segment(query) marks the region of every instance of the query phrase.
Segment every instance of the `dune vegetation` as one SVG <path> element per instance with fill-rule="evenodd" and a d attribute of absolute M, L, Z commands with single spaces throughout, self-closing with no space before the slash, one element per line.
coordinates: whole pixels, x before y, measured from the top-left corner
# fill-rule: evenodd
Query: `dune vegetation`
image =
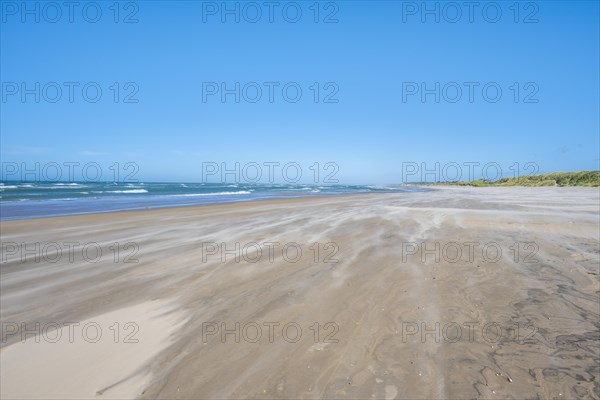
<path fill-rule="evenodd" d="M 596 187 L 600 186 L 600 171 L 580 171 L 578 172 L 556 172 L 552 173 L 527 176 L 523 176 L 515 178 L 505 178 L 495 181 L 488 181 L 481 179 L 468 182 L 442 182 L 436 184 L 443 185 L 451 185 L 479 187 L 496 186 L 591 186 Z"/>

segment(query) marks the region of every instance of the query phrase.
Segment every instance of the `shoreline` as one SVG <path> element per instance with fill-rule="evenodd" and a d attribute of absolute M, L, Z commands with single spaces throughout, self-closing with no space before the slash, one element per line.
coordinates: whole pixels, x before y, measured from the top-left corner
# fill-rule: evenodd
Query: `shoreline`
<path fill-rule="evenodd" d="M 206 186 L 202 184 L 191 186 L 181 184 L 149 184 L 132 189 L 129 184 L 118 188 L 112 185 L 108 189 L 104 183 L 96 188 L 78 184 L 76 188 L 65 184 L 37 187 L 26 185 L 21 188 L 12 185 L 13 192 L 0 192 L 0 198 L 4 198 L 0 205 L 0 220 L 7 221 L 12 220 L 114 212 L 159 209 L 192 206 L 246 202 L 275 199 L 301 198 L 376 193 L 399 193 L 429 190 L 425 188 L 363 185 L 308 186 L 286 187 L 279 185 L 264 186 L 232 185 Z M 140 192 L 135 195 L 107 195 L 105 194 L 121 193 L 125 194 L 131 192 Z M 76 192 L 72 190 L 87 190 L 82 192 Z"/>
<path fill-rule="evenodd" d="M 260 202 L 281 202 L 334 197 L 357 196 L 372 196 L 402 194 L 411 194 L 415 192 L 391 192 L 369 193 L 325 193 L 301 196 L 262 198 L 247 200 L 234 200 L 226 202 L 198 204 L 168 205 L 147 207 L 136 209 L 131 209 L 100 211 L 80 212 L 69 214 L 50 215 L 42 216 L 18 217 L 5 219 L 0 217 L 0 222 L 35 220 L 51 218 L 56 218 L 78 216 L 93 215 L 116 214 L 134 212 L 146 212 L 184 208 L 203 207 L 209 207 L 240 204 L 250 204 Z M 519 186 L 475 186 L 443 185 L 439 184 L 433 185 L 412 185 L 408 184 L 407 187 L 418 189 L 424 192 L 432 192 L 442 190 L 448 190 L 471 189 L 479 190 L 494 189 L 525 189 L 542 190 L 550 188 L 558 190 L 588 189 L 592 190 L 596 187 L 576 186 L 541 186 L 537 187 Z M 97 199 L 82 199 L 78 201 L 94 201 Z M 49 200 L 30 200 L 37 202 L 44 202 Z"/>
<path fill-rule="evenodd" d="M 174 210 L 184 208 L 202 207 L 202 208 L 244 204 L 263 203 L 275 203 L 293 201 L 300 201 L 310 199 L 316 199 L 334 197 L 357 196 L 367 196 L 375 194 L 372 193 L 344 193 L 342 194 L 325 194 L 306 196 L 271 198 L 245 200 L 235 200 L 228 202 L 200 204 L 171 205 L 152 207 L 147 207 L 143 209 L 127 209 L 121 210 L 99 211 L 88 212 L 63 215 L 36 216 L 24 218 L 0 219 L 1 222 L 36 220 L 54 218 L 64 218 L 82 216 L 114 214 L 131 213 L 147 212 L 169 210 Z M 380 193 L 374 195 L 385 194 L 393 194 L 391 193 Z M 42 202 L 46 200 L 39 200 Z"/>

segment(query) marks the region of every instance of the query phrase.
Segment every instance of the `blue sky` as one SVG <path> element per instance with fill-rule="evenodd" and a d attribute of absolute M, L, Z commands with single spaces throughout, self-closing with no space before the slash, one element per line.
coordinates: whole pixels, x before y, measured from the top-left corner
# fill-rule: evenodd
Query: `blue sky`
<path fill-rule="evenodd" d="M 403 163 L 426 165 L 473 162 L 499 164 L 507 176 L 510 165 L 534 162 L 541 172 L 599 169 L 599 69 L 599 2 L 519 2 L 517 16 L 512 1 L 492 3 L 483 13 L 484 1 L 473 13 L 472 23 L 465 7 L 457 22 L 450 21 L 457 14 L 443 2 L 427 2 L 430 9 L 440 8 L 439 23 L 433 14 L 422 15 L 421 2 L 320 2 L 317 24 L 314 2 L 278 2 L 270 24 L 267 8 L 257 1 L 263 15 L 253 24 L 254 10 L 239 2 L 240 22 L 232 15 L 221 15 L 222 2 L 121 2 L 118 17 L 110 2 L 94 2 L 83 15 L 83 1 L 70 22 L 67 7 L 55 23 L 56 10 L 39 5 L 39 23 L 35 14 L 23 14 L 21 2 L 2 2 L 0 75 L 2 84 L 0 155 L 3 163 L 94 162 L 104 165 L 134 161 L 139 167 L 139 178 L 146 181 L 201 181 L 201 163 L 296 162 L 305 168 L 315 163 L 335 162 L 339 167 L 338 179 L 346 183 L 401 183 Z M 219 93 L 212 95 L 205 91 L 215 83 L 233 89 L 240 82 L 240 103 L 230 93 L 223 102 Z M 289 83 L 292 89 L 300 86 L 303 95 L 295 104 L 285 99 L 280 88 Z M 95 104 L 83 98 L 82 87 L 91 82 L 90 101 L 97 85 L 103 94 Z M 432 93 L 421 99 L 421 84 L 432 90 L 439 81 L 439 103 Z M 33 93 L 22 98 L 22 84 L 33 91 L 39 81 L 39 103 Z M 269 102 L 267 81 L 274 82 L 274 102 Z M 295 18 L 295 3 L 303 11 L 297 23 L 288 22 Z M 103 12 L 97 23 L 87 22 L 94 19 L 95 5 Z M 254 103 L 256 85 L 263 87 L 262 97 Z M 469 101 L 467 81 L 474 84 L 473 101 Z M 498 102 L 492 102 L 496 86 L 503 90 Z M 454 103 L 456 86 L 462 88 L 462 97 Z M 497 4 L 503 14 L 492 24 Z M 133 91 L 137 103 L 123 102 Z M 486 99 L 481 89 L 487 84 L 491 88 Z M 73 101 L 69 101 L 68 85 L 74 88 Z M 122 22 L 130 13 L 137 23 Z M 320 91 L 315 103 L 315 81 Z M 36 1 L 26 4 L 35 11 Z M 58 98 L 55 85 L 63 88 Z M 324 23 L 327 16 L 336 23 Z M 416 87 L 419 93 L 407 94 Z"/>

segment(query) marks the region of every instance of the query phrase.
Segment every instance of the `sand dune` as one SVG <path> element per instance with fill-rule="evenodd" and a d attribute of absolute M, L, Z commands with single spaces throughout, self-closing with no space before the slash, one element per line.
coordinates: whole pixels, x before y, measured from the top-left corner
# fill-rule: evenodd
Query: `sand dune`
<path fill-rule="evenodd" d="M 2 257 L 0 291 L 2 325 L 1 380 L 2 398 L 280 398 L 600 398 L 599 334 L 600 194 L 595 188 L 443 188 L 432 192 L 328 197 L 2 222 Z M 93 322 L 99 326 L 105 338 L 95 344 L 78 329 Z M 73 326 L 73 341 L 52 341 L 58 323 L 64 337 Z"/>

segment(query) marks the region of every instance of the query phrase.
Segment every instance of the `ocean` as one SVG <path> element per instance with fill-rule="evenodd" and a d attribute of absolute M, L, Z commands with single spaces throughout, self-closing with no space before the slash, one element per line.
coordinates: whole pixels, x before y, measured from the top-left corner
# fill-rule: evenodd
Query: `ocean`
<path fill-rule="evenodd" d="M 228 203 L 278 198 L 287 198 L 345 194 L 407 192 L 424 190 L 419 188 L 397 185 L 334 185 L 211 183 L 147 183 L 115 182 L 17 182 L 5 181 L 0 184 L 0 220 L 10 220 L 108 212 Z"/>

